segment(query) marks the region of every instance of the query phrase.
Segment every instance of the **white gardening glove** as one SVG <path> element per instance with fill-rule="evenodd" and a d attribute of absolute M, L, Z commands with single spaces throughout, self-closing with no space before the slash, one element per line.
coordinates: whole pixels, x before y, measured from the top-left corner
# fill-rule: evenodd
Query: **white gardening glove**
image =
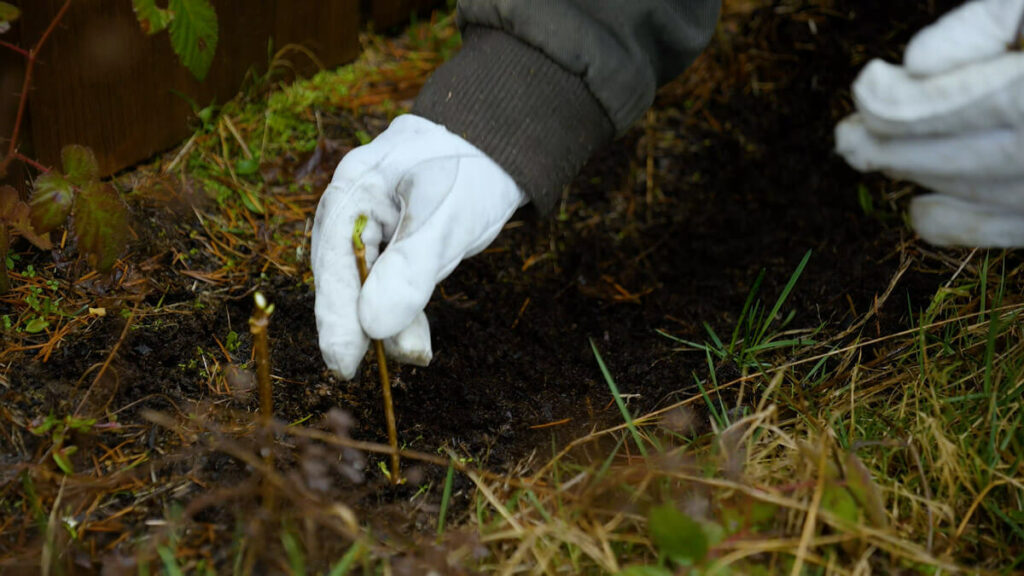
<path fill-rule="evenodd" d="M 1024 53 L 1009 48 L 1020 44 L 1016 37 L 1024 9 L 1024 0 L 972 0 L 942 17 L 938 22 L 920 31 L 907 46 L 902 68 L 876 59 L 867 65 L 853 84 L 853 93 L 857 112 L 843 120 L 836 128 L 836 149 L 852 167 L 862 171 L 880 170 L 894 177 L 911 180 L 936 192 L 913 199 L 910 208 L 911 222 L 922 238 L 934 244 L 988 247 L 1024 247 Z"/>
<path fill-rule="evenodd" d="M 399 361 L 426 366 L 432 356 L 428 323 L 423 311 L 436 284 L 449 275 L 460 261 L 481 251 L 494 240 L 514 211 L 528 201 L 509 175 L 481 151 L 443 127 L 411 113 L 394 119 L 389 128 L 368 144 L 346 154 L 319 203 L 312 234 L 312 264 L 316 292 L 315 309 L 320 348 L 328 368 L 342 379 L 353 378 L 372 338 L 384 340 L 388 355 Z M 361 213 L 370 219 L 362 235 L 370 271 L 366 284 L 361 288 L 352 245 L 353 226 Z M 381 255 L 382 241 L 388 245 Z"/>

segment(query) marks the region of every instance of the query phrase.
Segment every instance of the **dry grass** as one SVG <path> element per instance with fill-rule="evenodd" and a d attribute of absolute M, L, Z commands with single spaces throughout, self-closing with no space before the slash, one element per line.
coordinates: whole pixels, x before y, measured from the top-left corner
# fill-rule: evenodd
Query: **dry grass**
<path fill-rule="evenodd" d="M 495 555 L 490 569 L 503 572 L 620 571 L 625 566 L 671 566 L 667 551 L 651 540 L 651 510 L 666 503 L 700 524 L 710 543 L 692 574 L 780 574 L 1003 573 L 1015 570 L 1022 558 L 1021 505 L 1024 476 L 1020 469 L 1024 348 L 1019 317 L 1024 305 L 1005 294 L 1021 292 L 1022 270 L 997 253 L 970 252 L 913 329 L 863 342 L 856 335 L 769 359 L 777 366 L 710 388 L 707 398 L 700 395 L 632 421 L 645 442 L 657 452 L 644 458 L 631 451 L 628 424 L 580 438 L 531 477 L 531 485 L 546 487 L 529 495 L 496 482 L 488 485 L 487 507 L 476 527 Z M 685 432 L 695 418 L 692 408 L 709 400 L 717 411 L 721 395 L 731 390 L 736 404 L 728 405 L 726 428 L 696 437 Z M 598 448 L 610 438 L 617 449 L 607 453 Z M 596 464 L 581 467 L 573 462 L 596 460 Z M 823 362 L 827 369 L 808 374 Z"/>

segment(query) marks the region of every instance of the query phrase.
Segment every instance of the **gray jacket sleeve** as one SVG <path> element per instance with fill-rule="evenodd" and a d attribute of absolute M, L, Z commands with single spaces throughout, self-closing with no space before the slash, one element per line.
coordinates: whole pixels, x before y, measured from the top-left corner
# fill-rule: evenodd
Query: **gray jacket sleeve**
<path fill-rule="evenodd" d="M 502 166 L 542 210 L 548 209 L 594 151 L 625 131 L 652 104 L 657 88 L 682 73 L 712 38 L 721 0 L 459 0 L 458 21 L 463 33 L 463 49 L 431 77 L 417 98 L 412 112 L 442 124 L 471 142 Z"/>

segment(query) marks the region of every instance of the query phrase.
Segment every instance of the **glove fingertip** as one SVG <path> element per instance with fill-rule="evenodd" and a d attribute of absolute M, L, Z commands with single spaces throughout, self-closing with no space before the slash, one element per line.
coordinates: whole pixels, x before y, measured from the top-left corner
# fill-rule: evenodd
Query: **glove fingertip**
<path fill-rule="evenodd" d="M 909 210 L 912 224 L 916 232 L 926 241 L 934 245 L 991 248 L 1012 248 L 1024 246 L 1024 215 L 940 194 L 931 194 L 913 198 Z"/>
<path fill-rule="evenodd" d="M 840 155 L 854 169 L 864 172 L 875 169 L 870 159 L 877 146 L 864 125 L 863 120 L 858 114 L 854 114 L 844 119 L 837 124 L 834 133 L 836 153 Z"/>
<path fill-rule="evenodd" d="M 421 310 L 415 317 L 412 323 L 392 338 L 385 340 L 385 348 L 388 356 L 401 363 L 424 367 L 429 365 L 432 358 L 432 351 L 429 324 L 425 315 Z"/>
<path fill-rule="evenodd" d="M 340 379 L 347 381 L 353 379 L 356 375 L 360 364 L 368 347 L 368 341 L 364 337 L 357 342 L 341 342 L 328 338 L 321 338 L 319 343 L 323 359 L 331 373 Z"/>

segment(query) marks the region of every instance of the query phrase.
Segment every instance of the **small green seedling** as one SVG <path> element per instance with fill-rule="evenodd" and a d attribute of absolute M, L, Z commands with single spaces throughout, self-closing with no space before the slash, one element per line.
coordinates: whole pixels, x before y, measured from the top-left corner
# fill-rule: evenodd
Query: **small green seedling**
<path fill-rule="evenodd" d="M 70 475 L 74 473 L 74 468 L 69 458 L 76 453 L 78 448 L 74 445 L 65 445 L 65 441 L 72 432 L 88 432 L 93 430 L 97 422 L 95 418 L 81 418 L 74 416 L 67 416 L 63 418 L 58 418 L 51 413 L 28 430 L 33 434 L 40 436 L 50 434 L 52 443 L 51 454 L 54 461 L 64 473 Z"/>

